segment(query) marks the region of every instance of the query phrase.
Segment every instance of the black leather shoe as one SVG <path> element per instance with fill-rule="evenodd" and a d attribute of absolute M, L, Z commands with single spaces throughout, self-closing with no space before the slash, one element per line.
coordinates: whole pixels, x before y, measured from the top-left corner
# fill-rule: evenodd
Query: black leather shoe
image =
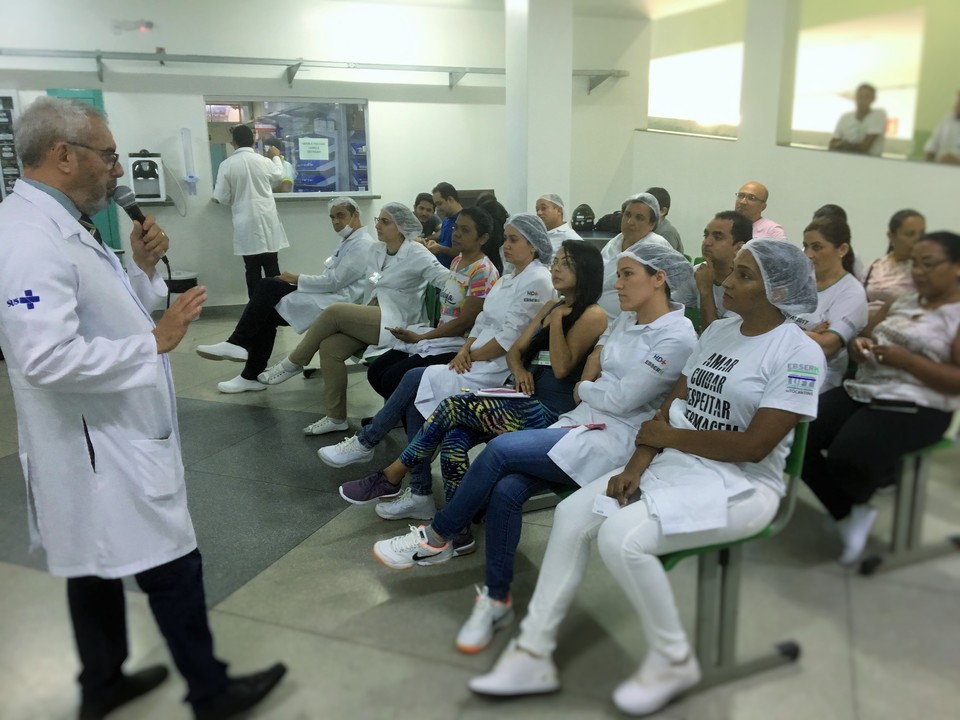
<path fill-rule="evenodd" d="M 287 668 L 283 663 L 278 663 L 261 672 L 229 679 L 224 692 L 196 706 L 194 712 L 196 720 L 224 720 L 250 709 L 262 700 L 279 682 L 286 672 Z"/>
<path fill-rule="evenodd" d="M 132 700 L 151 691 L 165 681 L 169 674 L 168 669 L 164 666 L 159 665 L 146 668 L 138 672 L 128 675 L 124 675 L 118 682 L 99 693 L 98 697 L 84 700 L 81 706 L 78 716 L 79 720 L 99 720 L 105 717 L 114 710 Z"/>

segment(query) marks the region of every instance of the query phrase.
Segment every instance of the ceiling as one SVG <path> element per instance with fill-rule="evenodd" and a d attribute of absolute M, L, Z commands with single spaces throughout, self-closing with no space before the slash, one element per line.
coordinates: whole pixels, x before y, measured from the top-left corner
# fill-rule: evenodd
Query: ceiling
<path fill-rule="evenodd" d="M 722 3 L 726 0 L 573 0 L 574 11 L 577 15 L 600 17 L 627 17 L 657 19 L 686 12 Z M 461 8 L 469 8 L 491 10 L 501 10 L 509 0 L 338 0 L 342 2 L 368 2 L 376 4 L 405 5 L 415 5 L 432 7 Z"/>

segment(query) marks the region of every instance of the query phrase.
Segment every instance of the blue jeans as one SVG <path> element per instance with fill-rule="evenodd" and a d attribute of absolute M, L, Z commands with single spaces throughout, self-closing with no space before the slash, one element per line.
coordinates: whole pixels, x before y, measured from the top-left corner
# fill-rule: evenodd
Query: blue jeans
<path fill-rule="evenodd" d="M 491 597 L 497 600 L 506 600 L 512 583 L 514 558 L 522 530 L 522 505 L 533 495 L 557 485 L 577 487 L 576 483 L 548 457 L 547 453 L 570 430 L 565 428 L 523 430 L 498 436 L 489 442 L 484 450 L 471 465 L 452 499 L 433 519 L 432 527 L 442 538 L 452 538 L 462 529 L 468 527 L 476 514 L 486 506 L 486 583 Z"/>
<path fill-rule="evenodd" d="M 415 437 L 423 425 L 425 419 L 416 408 L 414 404 L 418 388 L 426 367 L 418 367 L 407 371 L 400 383 L 371 422 L 358 433 L 358 438 L 362 446 L 371 449 L 380 443 L 402 418 L 403 419 L 409 442 Z M 415 495 L 427 496 L 432 494 L 432 480 L 430 468 L 432 458 L 428 458 L 412 467 L 410 486 Z"/>

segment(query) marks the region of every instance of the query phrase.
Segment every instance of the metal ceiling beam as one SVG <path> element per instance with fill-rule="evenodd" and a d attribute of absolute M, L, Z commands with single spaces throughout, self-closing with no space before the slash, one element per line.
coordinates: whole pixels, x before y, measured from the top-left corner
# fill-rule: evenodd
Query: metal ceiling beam
<path fill-rule="evenodd" d="M 449 88 L 454 88 L 467 74 L 506 75 L 504 68 L 387 64 L 275 58 L 258 58 L 229 56 L 169 54 L 165 52 L 145 53 L 133 52 L 0 48 L 0 57 L 32 57 L 74 59 L 91 59 L 96 61 L 98 78 L 102 83 L 104 76 L 104 62 L 109 60 L 143 62 L 182 63 L 237 65 L 279 66 L 285 68 L 284 76 L 291 87 L 293 80 L 302 68 L 348 69 L 444 73 L 448 75 Z M 608 70 L 573 70 L 573 76 L 585 76 L 589 78 L 589 93 L 608 79 L 629 76 L 628 71 L 612 69 Z"/>

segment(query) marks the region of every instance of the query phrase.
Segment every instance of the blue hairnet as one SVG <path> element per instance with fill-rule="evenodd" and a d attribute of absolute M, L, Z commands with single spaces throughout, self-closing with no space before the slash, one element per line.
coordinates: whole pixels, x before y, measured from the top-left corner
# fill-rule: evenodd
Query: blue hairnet
<path fill-rule="evenodd" d="M 657 271 L 663 270 L 666 275 L 666 284 L 670 290 L 671 298 L 689 296 L 695 285 L 692 265 L 684 256 L 671 247 L 655 240 L 642 240 L 619 254 L 617 259 L 628 258 L 637 261 Z"/>
<path fill-rule="evenodd" d="M 742 247 L 737 256 L 744 252 L 750 252 L 759 267 L 768 301 L 788 317 L 814 312 L 818 304 L 818 296 L 812 263 L 799 248 L 783 240 L 770 238 L 758 238 L 749 241 Z"/>
<path fill-rule="evenodd" d="M 417 218 L 411 209 L 402 203 L 394 202 L 383 205 L 380 211 L 388 213 L 398 227 L 405 240 L 412 240 L 419 236 L 423 233 L 423 227 L 421 222 Z"/>
<path fill-rule="evenodd" d="M 523 236 L 536 251 L 541 262 L 545 264 L 550 263 L 553 253 L 552 245 L 547 234 L 546 228 L 542 220 L 534 214 L 528 213 L 519 213 L 509 217 L 504 227 L 510 226 Z"/>

